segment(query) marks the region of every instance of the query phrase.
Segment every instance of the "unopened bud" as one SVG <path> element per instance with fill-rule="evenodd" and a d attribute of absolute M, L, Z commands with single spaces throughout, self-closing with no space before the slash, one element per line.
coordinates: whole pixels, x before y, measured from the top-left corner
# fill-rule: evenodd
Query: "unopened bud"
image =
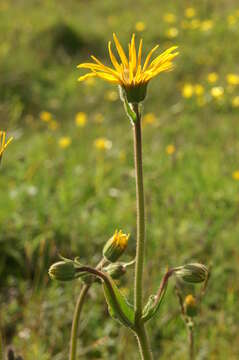
<path fill-rule="evenodd" d="M 116 230 L 114 234 L 106 243 L 103 249 L 103 255 L 108 261 L 113 262 L 117 261 L 121 255 L 122 255 L 125 250 L 127 246 L 129 237 L 131 235 L 127 234 L 124 234 L 121 230 L 119 231 Z"/>
<path fill-rule="evenodd" d="M 122 276 L 126 273 L 126 269 L 125 268 L 122 264 L 118 263 L 113 263 L 115 264 L 109 264 L 106 268 L 102 269 L 107 272 L 111 277 L 111 278 L 116 279 L 120 278 Z"/>
<path fill-rule="evenodd" d="M 174 269 L 174 272 L 177 277 L 180 278 L 186 282 L 193 283 L 200 283 L 205 281 L 208 277 L 208 269 L 203 264 L 197 263 L 191 263 Z"/>
<path fill-rule="evenodd" d="M 51 278 L 51 279 L 61 281 L 71 281 L 75 279 L 77 274 L 77 271 L 75 266 L 73 262 L 71 261 L 61 261 L 54 263 L 50 268 L 48 273 Z"/>
<path fill-rule="evenodd" d="M 187 295 L 184 301 L 184 310 L 187 316 L 193 317 L 197 315 L 197 303 L 195 297 L 193 295 L 189 294 L 190 295 Z"/>

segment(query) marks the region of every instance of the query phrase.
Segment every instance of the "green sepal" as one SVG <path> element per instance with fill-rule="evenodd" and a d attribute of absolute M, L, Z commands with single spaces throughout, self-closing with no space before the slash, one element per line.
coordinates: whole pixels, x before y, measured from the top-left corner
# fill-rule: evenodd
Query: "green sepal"
<path fill-rule="evenodd" d="M 102 284 L 106 301 L 108 306 L 109 313 L 113 319 L 117 320 L 119 322 L 123 325 L 127 327 L 132 328 L 134 327 L 135 319 L 135 315 L 133 307 L 131 304 L 129 304 L 118 288 L 115 283 L 109 275 L 106 275 L 107 279 L 108 280 L 103 280 Z"/>
<path fill-rule="evenodd" d="M 150 296 L 143 310 L 142 320 L 145 322 L 149 320 L 154 316 L 155 316 L 157 312 L 158 312 L 163 299 L 167 289 L 167 283 L 166 283 L 164 288 L 160 295 L 161 296 L 155 295 L 150 295 Z"/>

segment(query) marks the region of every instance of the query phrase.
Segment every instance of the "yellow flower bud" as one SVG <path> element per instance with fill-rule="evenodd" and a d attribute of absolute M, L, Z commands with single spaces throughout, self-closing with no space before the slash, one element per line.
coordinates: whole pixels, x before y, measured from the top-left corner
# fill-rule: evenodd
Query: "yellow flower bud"
<path fill-rule="evenodd" d="M 184 301 L 184 310 L 186 314 L 187 315 L 191 317 L 195 316 L 197 313 L 197 302 L 195 298 L 192 294 L 188 294 L 190 295 L 187 295 Z"/>
<path fill-rule="evenodd" d="M 111 262 L 113 262 L 117 261 L 120 256 L 122 255 L 125 250 L 127 246 L 129 237 L 131 235 L 127 234 L 124 234 L 121 229 L 120 231 L 116 230 L 114 234 L 106 243 L 103 249 L 103 255 L 105 258 Z"/>

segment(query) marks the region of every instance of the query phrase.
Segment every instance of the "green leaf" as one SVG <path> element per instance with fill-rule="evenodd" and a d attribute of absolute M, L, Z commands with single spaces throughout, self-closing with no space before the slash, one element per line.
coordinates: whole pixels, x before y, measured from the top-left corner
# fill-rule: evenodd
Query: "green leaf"
<path fill-rule="evenodd" d="M 131 304 L 129 304 L 118 288 L 115 283 L 110 277 L 109 275 L 106 275 L 107 280 L 103 280 L 103 285 L 104 293 L 108 306 L 109 312 L 112 318 L 113 318 L 122 324 L 127 327 L 133 328 L 134 327 L 135 319 L 135 315 L 133 307 Z"/>
<path fill-rule="evenodd" d="M 149 299 L 143 310 L 142 320 L 145 322 L 149 320 L 154 316 L 155 316 L 157 312 L 158 312 L 163 299 L 167 289 L 167 284 L 166 284 L 161 293 L 160 296 L 154 295 L 150 295 Z"/>

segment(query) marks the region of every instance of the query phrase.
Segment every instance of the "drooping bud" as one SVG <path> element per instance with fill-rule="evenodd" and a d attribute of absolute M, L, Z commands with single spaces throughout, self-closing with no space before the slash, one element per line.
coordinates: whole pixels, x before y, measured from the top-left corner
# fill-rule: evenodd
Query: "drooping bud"
<path fill-rule="evenodd" d="M 112 263 L 107 266 L 108 267 L 103 268 L 104 271 L 108 273 L 111 277 L 111 278 L 116 279 L 120 278 L 122 276 L 126 273 L 126 269 L 123 264 L 119 263 L 116 263 L 112 264 Z"/>
<path fill-rule="evenodd" d="M 192 263 L 182 266 L 178 267 L 174 269 L 174 274 L 179 278 L 185 281 L 185 282 L 194 283 L 200 283 L 205 281 L 208 277 L 208 270 L 206 266 L 202 264 L 198 263 Z"/>
<path fill-rule="evenodd" d="M 51 279 L 61 281 L 70 281 L 74 280 L 77 276 L 77 270 L 75 266 L 73 261 L 60 261 L 58 262 L 57 262 L 52 265 L 51 266 L 48 272 Z"/>
<path fill-rule="evenodd" d="M 197 315 L 197 302 L 195 298 L 192 294 L 188 294 L 190 295 L 187 295 L 184 301 L 184 310 L 186 315 L 190 317 L 193 317 Z"/>
<path fill-rule="evenodd" d="M 127 247 L 128 241 L 130 235 L 129 234 L 125 234 L 120 230 L 121 231 L 116 230 L 114 234 L 106 243 L 103 249 L 103 255 L 108 261 L 112 262 L 116 262 L 123 253 Z"/>

